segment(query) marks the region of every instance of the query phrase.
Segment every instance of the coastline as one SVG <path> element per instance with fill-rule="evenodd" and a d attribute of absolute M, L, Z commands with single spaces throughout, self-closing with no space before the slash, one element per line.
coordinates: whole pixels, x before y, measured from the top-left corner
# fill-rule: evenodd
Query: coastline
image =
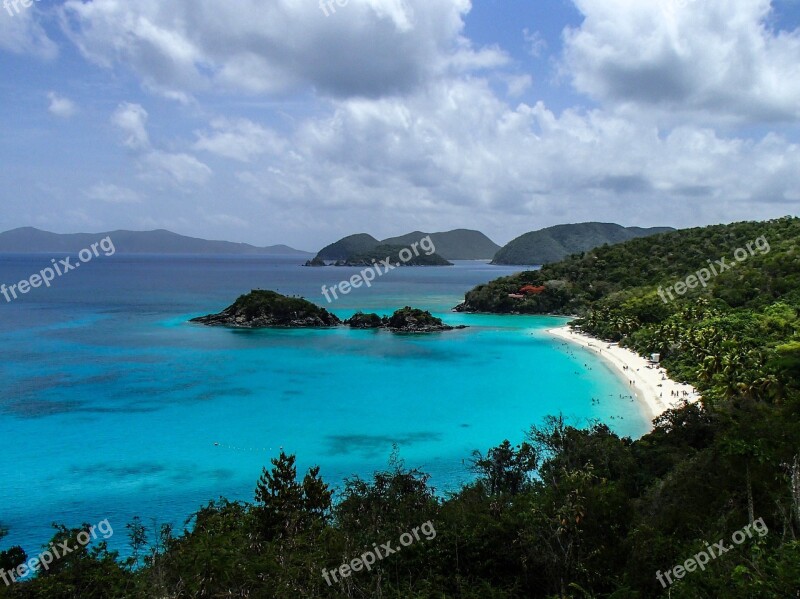
<path fill-rule="evenodd" d="M 650 420 L 659 416 L 669 409 L 676 407 L 685 399 L 695 403 L 701 396 L 691 385 L 676 382 L 668 377 L 665 370 L 632 351 L 621 347 L 616 343 L 609 343 L 583 333 L 576 332 L 565 326 L 545 330 L 549 335 L 577 345 L 596 354 L 612 366 L 616 373 L 627 381 L 631 382 L 639 403 L 649 414 Z"/>

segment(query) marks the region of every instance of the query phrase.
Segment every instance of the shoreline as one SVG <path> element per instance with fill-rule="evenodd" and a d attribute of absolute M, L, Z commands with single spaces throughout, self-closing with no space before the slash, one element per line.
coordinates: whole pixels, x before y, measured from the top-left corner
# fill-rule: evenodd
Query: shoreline
<path fill-rule="evenodd" d="M 635 395 L 641 407 L 649 413 L 651 421 L 666 411 L 679 405 L 685 399 L 692 403 L 700 399 L 699 393 L 691 385 L 676 382 L 668 377 L 664 368 L 652 363 L 645 358 L 628 349 L 620 347 L 617 343 L 610 343 L 588 335 L 574 331 L 567 326 L 562 326 L 545 330 L 551 336 L 577 345 L 596 354 L 612 367 L 615 372 L 629 382 L 635 391 Z"/>

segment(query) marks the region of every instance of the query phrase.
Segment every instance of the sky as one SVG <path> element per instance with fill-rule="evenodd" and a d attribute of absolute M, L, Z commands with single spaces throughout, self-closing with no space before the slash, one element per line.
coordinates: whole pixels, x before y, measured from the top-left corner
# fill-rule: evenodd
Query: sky
<path fill-rule="evenodd" d="M 415 230 L 479 229 L 501 245 L 522 233 L 561 223 L 599 221 L 632 226 L 695 226 L 798 214 L 800 196 L 800 0 L 350 0 L 87 0 L 7 1 L 0 11 L 0 231 L 28 225 L 56 232 L 167 229 L 191 236 L 315 250 L 350 233 L 367 232 L 381 239 Z"/>

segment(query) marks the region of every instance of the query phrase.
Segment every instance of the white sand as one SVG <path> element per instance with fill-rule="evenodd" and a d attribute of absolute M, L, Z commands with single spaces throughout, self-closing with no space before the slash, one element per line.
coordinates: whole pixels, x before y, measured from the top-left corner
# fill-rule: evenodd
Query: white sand
<path fill-rule="evenodd" d="M 630 350 L 620 347 L 615 343 L 609 343 L 575 331 L 566 326 L 547 330 L 547 332 L 556 337 L 579 345 L 603 358 L 617 370 L 626 381 L 633 381 L 632 388 L 636 391 L 635 395 L 647 410 L 652 420 L 671 408 L 676 407 L 685 399 L 693 403 L 700 398 L 699 394 L 691 385 L 679 383 L 669 379 L 664 368 L 654 364 Z M 684 397 L 683 392 L 689 393 Z"/>

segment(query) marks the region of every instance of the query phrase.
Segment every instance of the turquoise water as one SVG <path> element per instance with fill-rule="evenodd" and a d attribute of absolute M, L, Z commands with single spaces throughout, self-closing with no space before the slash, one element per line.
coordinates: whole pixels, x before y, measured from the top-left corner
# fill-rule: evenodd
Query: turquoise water
<path fill-rule="evenodd" d="M 567 322 L 559 318 L 467 315 L 449 312 L 471 286 L 514 271 L 477 262 L 463 262 L 452 268 L 402 268 L 328 306 L 318 288 L 348 277 L 357 270 L 299 268 L 296 258 L 174 258 L 113 256 L 59 280 L 57 286 L 0 307 L 0 371 L 5 388 L 0 404 L 0 436 L 4 452 L 0 467 L 0 522 L 11 529 L 3 544 L 21 544 L 32 554 L 51 537 L 51 521 L 74 525 L 109 519 L 116 533 L 109 544 L 123 550 L 126 524 L 136 514 L 150 521 L 181 523 L 199 505 L 223 495 L 231 499 L 251 499 L 260 470 L 282 448 L 297 455 L 300 469 L 319 463 L 323 477 L 337 488 L 348 475 L 366 475 L 384 466 L 395 442 L 406 464 L 428 471 L 437 490 L 450 490 L 471 477 L 467 465 L 473 449 L 485 450 L 507 439 L 519 443 L 531 424 L 540 423 L 546 415 L 562 413 L 576 425 L 600 418 L 621 435 L 640 436 L 649 423 L 627 396 L 627 386 L 591 354 L 549 338 L 544 329 Z M 188 318 L 224 308 L 239 294 L 257 286 L 305 296 L 344 318 L 358 308 L 387 313 L 406 304 L 431 310 L 450 324 L 467 324 L 469 329 L 425 336 L 394 335 L 383 331 L 303 330 L 236 331 L 188 324 Z M 11 282 L 30 275 L 46 257 L 5 257 L 0 262 L 0 281 Z"/>

